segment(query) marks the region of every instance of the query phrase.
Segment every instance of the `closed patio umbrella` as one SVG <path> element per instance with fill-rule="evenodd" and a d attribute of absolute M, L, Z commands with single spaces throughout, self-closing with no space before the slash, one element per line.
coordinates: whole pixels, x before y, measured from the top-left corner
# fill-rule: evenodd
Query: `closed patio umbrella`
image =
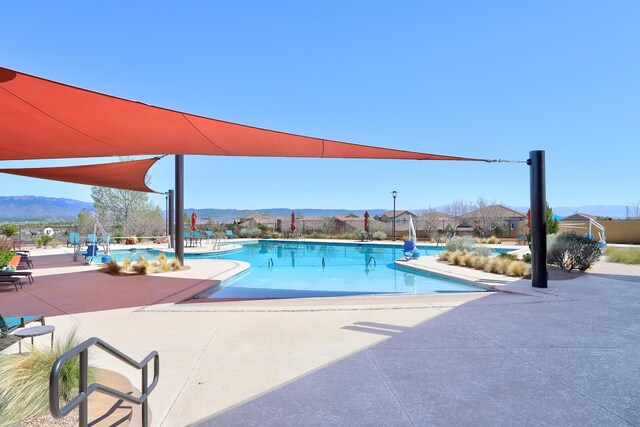
<path fill-rule="evenodd" d="M 364 216 L 364 226 L 365 232 L 369 233 L 369 216 L 368 211 L 365 211 Z"/>
<path fill-rule="evenodd" d="M 295 214 L 296 213 L 292 212 L 291 217 L 291 225 L 290 227 L 292 232 L 295 231 L 296 227 L 295 222 Z"/>
<path fill-rule="evenodd" d="M 197 216 L 195 211 L 193 211 L 191 218 L 191 230 L 194 231 L 197 229 L 196 224 Z"/>

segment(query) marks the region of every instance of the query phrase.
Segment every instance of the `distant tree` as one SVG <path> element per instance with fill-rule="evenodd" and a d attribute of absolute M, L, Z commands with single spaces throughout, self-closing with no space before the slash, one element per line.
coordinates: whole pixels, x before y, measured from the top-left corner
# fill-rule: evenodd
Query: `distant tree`
<path fill-rule="evenodd" d="M 491 206 L 497 204 L 494 202 L 490 203 L 483 197 L 478 197 L 476 204 L 477 210 L 474 212 L 472 220 L 473 226 L 476 232 L 483 238 L 489 237 L 498 228 L 504 225 L 504 220 L 496 215 L 495 210 L 487 209 Z"/>
<path fill-rule="evenodd" d="M 559 221 L 553 216 L 553 212 L 551 207 L 550 207 L 547 202 L 546 207 L 546 234 L 557 234 L 559 229 Z"/>
<path fill-rule="evenodd" d="M 640 200 L 633 202 L 630 207 L 630 210 L 629 214 L 631 218 L 640 218 Z"/>
<path fill-rule="evenodd" d="M 87 209 L 83 209 L 77 214 L 76 224 L 79 234 L 85 234 L 92 233 L 95 221 L 91 212 Z"/>
<path fill-rule="evenodd" d="M 458 228 L 462 223 L 464 219 L 465 214 L 471 211 L 471 205 L 465 203 L 463 199 L 457 199 L 452 202 L 444 207 L 444 210 L 450 217 L 449 221 L 450 229 L 454 235 Z"/>
<path fill-rule="evenodd" d="M 7 238 L 12 238 L 18 231 L 18 227 L 14 224 L 3 224 L 1 228 L 1 233 Z"/>
<path fill-rule="evenodd" d="M 164 234 L 165 222 L 161 209 L 150 201 L 147 193 L 102 187 L 91 187 L 91 194 L 98 217 L 103 226 L 113 228 L 115 234 L 148 236 Z"/>
<path fill-rule="evenodd" d="M 440 222 L 439 213 L 435 210 L 430 207 L 426 209 L 418 211 L 418 222 L 423 230 L 425 231 L 425 237 L 432 237 L 438 229 Z"/>

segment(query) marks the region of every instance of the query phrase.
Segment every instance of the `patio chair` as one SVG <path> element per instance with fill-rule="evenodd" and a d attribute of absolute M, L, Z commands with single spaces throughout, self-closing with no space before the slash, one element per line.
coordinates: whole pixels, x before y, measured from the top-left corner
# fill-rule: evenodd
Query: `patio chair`
<path fill-rule="evenodd" d="M 215 236 L 213 232 L 210 230 L 205 230 L 204 232 L 207 237 L 210 240 L 208 241 L 215 240 Z"/>
<path fill-rule="evenodd" d="M 79 233 L 77 233 L 73 232 L 75 233 L 70 233 L 66 244 L 67 247 L 72 246 L 74 246 L 80 244 L 80 240 Z"/>
<path fill-rule="evenodd" d="M 44 316 L 31 315 L 19 317 L 3 317 L 0 313 L 0 336 L 5 336 L 9 333 L 19 328 L 24 327 L 29 323 L 34 322 L 39 322 L 43 325 L 45 325 L 45 320 Z"/>
<path fill-rule="evenodd" d="M 413 256 L 413 254 L 416 248 L 415 243 L 416 242 L 410 241 L 405 241 L 403 248 L 403 253 L 404 255 L 406 260 L 409 261 Z"/>
<path fill-rule="evenodd" d="M 228 229 L 227 229 L 225 233 L 226 233 L 227 238 L 237 238 L 238 236 L 234 234 L 232 230 Z"/>
<path fill-rule="evenodd" d="M 97 245 L 98 241 L 97 235 L 94 233 L 89 233 L 91 234 L 87 234 L 86 244 L 89 246 L 90 245 Z"/>

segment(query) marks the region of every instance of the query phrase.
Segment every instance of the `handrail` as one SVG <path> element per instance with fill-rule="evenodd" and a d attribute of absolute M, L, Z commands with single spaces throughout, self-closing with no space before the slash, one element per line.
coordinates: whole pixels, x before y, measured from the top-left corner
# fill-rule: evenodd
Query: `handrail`
<path fill-rule="evenodd" d="M 367 265 L 371 266 L 371 261 L 375 262 L 374 263 L 374 267 L 377 266 L 377 262 L 375 257 L 374 256 L 370 256 L 369 261 L 368 259 Z"/>
<path fill-rule="evenodd" d="M 148 397 L 157 385 L 159 378 L 159 356 L 157 351 L 153 351 L 139 363 L 99 338 L 93 337 L 80 344 L 57 358 L 51 369 L 49 385 L 49 407 L 51 414 L 54 418 L 62 418 L 67 415 L 75 408 L 79 406 L 79 426 L 84 427 L 88 426 L 88 398 L 95 390 L 129 402 L 142 405 L 142 423 L 145 427 L 149 426 Z M 98 383 L 88 385 L 88 349 L 93 346 L 98 347 L 120 360 L 137 369 L 142 369 L 142 395 L 138 398 Z M 60 371 L 65 363 L 79 354 L 79 394 L 60 409 L 59 379 Z M 154 375 L 152 383 L 148 385 L 148 363 L 154 359 Z"/>

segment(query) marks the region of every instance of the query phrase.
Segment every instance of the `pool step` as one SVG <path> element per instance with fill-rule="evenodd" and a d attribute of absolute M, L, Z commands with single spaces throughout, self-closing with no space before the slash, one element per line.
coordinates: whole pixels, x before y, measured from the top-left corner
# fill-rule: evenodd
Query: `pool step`
<path fill-rule="evenodd" d="M 88 398 L 88 420 L 90 425 L 103 427 L 110 426 L 117 426 L 121 427 L 134 426 L 138 427 L 142 425 L 142 409 L 140 405 L 135 405 L 117 398 L 99 392 L 95 392 Z M 135 388 L 129 380 L 123 375 L 119 373 L 99 368 L 95 368 L 96 382 L 126 393 L 136 396 L 140 396 L 141 392 Z M 151 409 L 149 414 L 151 422 Z"/>

